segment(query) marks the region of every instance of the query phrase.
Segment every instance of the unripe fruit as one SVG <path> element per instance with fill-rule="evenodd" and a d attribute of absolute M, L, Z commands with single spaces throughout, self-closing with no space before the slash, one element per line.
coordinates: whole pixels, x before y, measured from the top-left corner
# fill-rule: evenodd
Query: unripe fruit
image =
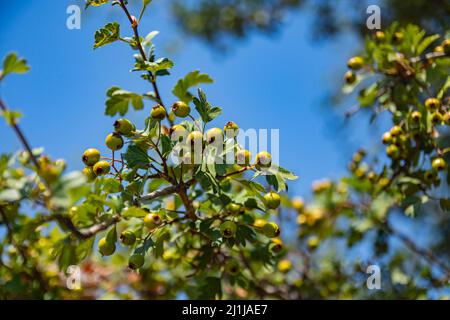
<path fill-rule="evenodd" d="M 241 209 L 241 205 L 236 203 L 229 203 L 226 207 L 227 211 L 231 214 L 239 214 Z"/>
<path fill-rule="evenodd" d="M 114 124 L 115 132 L 122 135 L 126 136 L 130 136 L 136 129 L 134 124 L 130 121 L 127 119 L 119 119 L 114 122 Z"/>
<path fill-rule="evenodd" d="M 253 224 L 256 228 L 263 228 L 264 226 L 267 222 L 265 219 L 256 219 Z"/>
<path fill-rule="evenodd" d="M 430 182 L 428 183 L 434 182 L 437 177 L 437 176 L 435 171 L 426 171 L 424 174 L 424 178 L 426 182 Z"/>
<path fill-rule="evenodd" d="M 450 125 L 450 111 L 447 111 L 444 116 L 444 120 L 447 125 Z"/>
<path fill-rule="evenodd" d="M 136 270 L 142 267 L 145 261 L 144 256 L 140 254 L 132 254 L 134 255 L 130 256 L 128 264 L 129 268 L 133 270 Z"/>
<path fill-rule="evenodd" d="M 391 128 L 390 133 L 392 137 L 396 137 L 402 132 L 402 128 L 400 126 L 396 125 Z"/>
<path fill-rule="evenodd" d="M 266 168 L 269 168 L 271 165 L 272 159 L 270 153 L 264 151 L 257 154 L 255 160 L 255 167 L 259 170 Z"/>
<path fill-rule="evenodd" d="M 437 171 L 441 171 L 445 169 L 446 163 L 444 159 L 439 157 L 440 158 L 435 158 L 432 162 L 432 168 Z"/>
<path fill-rule="evenodd" d="M 239 275 L 240 267 L 237 261 L 233 260 L 229 260 L 231 261 L 228 261 L 225 267 L 225 272 L 235 277 L 238 273 Z"/>
<path fill-rule="evenodd" d="M 281 198 L 277 193 L 273 192 L 270 192 L 263 196 L 266 203 L 266 206 L 270 209 L 274 209 L 278 208 L 281 202 Z"/>
<path fill-rule="evenodd" d="M 203 140 L 203 136 L 202 132 L 198 131 L 192 131 L 188 136 L 186 141 L 187 145 L 194 149 L 195 148 L 202 148 Z"/>
<path fill-rule="evenodd" d="M 170 133 L 172 141 L 176 141 L 181 142 L 185 139 L 188 133 L 186 129 L 181 125 L 175 125 L 170 129 Z"/>
<path fill-rule="evenodd" d="M 450 125 L 450 111 L 447 111 L 444 116 L 444 118 L 445 124 L 446 124 Z"/>
<path fill-rule="evenodd" d="M 244 149 L 240 149 L 242 150 L 237 151 L 236 156 L 236 160 L 238 165 L 243 166 L 247 166 L 250 164 L 251 160 L 251 155 L 250 151 Z"/>
<path fill-rule="evenodd" d="M 283 248 L 283 244 L 282 240 L 278 238 L 274 238 L 269 246 L 269 250 L 274 253 L 279 253 Z"/>
<path fill-rule="evenodd" d="M 356 75 L 355 73 L 351 71 L 347 71 L 344 75 L 344 80 L 348 85 L 353 84 L 356 80 Z"/>
<path fill-rule="evenodd" d="M 159 105 L 154 106 L 151 111 L 151 118 L 159 121 L 163 120 L 166 116 L 166 112 L 165 108 L 161 105 L 157 104 Z"/>
<path fill-rule="evenodd" d="M 436 98 L 427 98 L 425 102 L 425 106 L 430 110 L 435 110 L 439 108 L 441 104 L 440 100 Z"/>
<path fill-rule="evenodd" d="M 91 148 L 89 149 L 88 149 L 83 153 L 82 160 L 86 166 L 92 166 L 96 164 L 100 159 L 100 153 L 97 149 Z"/>
<path fill-rule="evenodd" d="M 402 42 L 404 37 L 404 34 L 401 32 L 395 32 L 392 39 L 395 44 L 398 44 Z"/>
<path fill-rule="evenodd" d="M 288 272 L 292 269 L 292 264 L 290 260 L 284 259 L 285 260 L 280 260 L 277 266 L 278 270 L 279 271 L 283 273 L 287 273 Z"/>
<path fill-rule="evenodd" d="M 393 139 L 392 140 L 392 136 L 390 132 L 385 132 L 382 137 L 382 140 L 383 144 L 387 144 L 385 145 L 392 143 Z"/>
<path fill-rule="evenodd" d="M 124 143 L 124 141 L 120 134 L 119 134 L 115 132 L 108 135 L 105 140 L 106 146 L 110 149 L 114 151 L 119 150 L 123 147 Z"/>
<path fill-rule="evenodd" d="M 382 31 L 378 31 L 375 33 L 375 37 L 376 41 L 381 42 L 383 42 L 385 39 L 385 33 Z"/>
<path fill-rule="evenodd" d="M 82 172 L 85 176 L 88 182 L 91 182 L 95 180 L 97 176 L 94 171 L 93 168 L 94 167 L 85 167 L 82 171 Z"/>
<path fill-rule="evenodd" d="M 224 130 L 226 137 L 231 138 L 233 138 L 237 136 L 239 132 L 239 128 L 237 124 L 235 122 L 231 121 L 230 121 L 226 123 L 224 127 Z"/>
<path fill-rule="evenodd" d="M 94 173 L 98 176 L 101 176 L 109 173 L 110 171 L 110 164 L 106 161 L 100 161 L 96 163 L 93 168 Z"/>
<path fill-rule="evenodd" d="M 445 54 L 450 55 L 450 39 L 447 39 L 443 41 L 441 45 Z"/>
<path fill-rule="evenodd" d="M 398 159 L 400 154 L 400 152 L 397 146 L 395 145 L 391 145 L 386 148 L 386 153 L 390 158 L 394 159 Z"/>
<path fill-rule="evenodd" d="M 350 58 L 347 63 L 347 64 L 349 68 L 354 70 L 358 70 L 362 68 L 364 64 L 364 62 L 363 58 L 359 56 L 355 56 L 355 57 Z"/>
<path fill-rule="evenodd" d="M 232 221 L 224 221 L 220 226 L 220 231 L 221 235 L 225 238 L 231 238 L 235 236 L 237 228 L 236 224 Z"/>
<path fill-rule="evenodd" d="M 172 107 L 172 112 L 178 117 L 182 118 L 186 117 L 190 114 L 191 110 L 189 106 L 185 102 L 181 101 L 178 101 L 174 103 Z"/>
<path fill-rule="evenodd" d="M 274 238 L 278 236 L 279 236 L 280 232 L 281 232 L 279 227 L 276 223 L 272 222 L 269 222 L 265 224 L 262 229 L 264 235 L 270 238 Z"/>
<path fill-rule="evenodd" d="M 438 47 L 437 45 L 434 49 L 434 52 L 439 52 L 440 54 L 440 52 L 444 53 L 444 49 L 440 44 Z"/>
<path fill-rule="evenodd" d="M 56 181 L 56 180 L 60 175 L 62 170 L 58 168 L 53 165 L 43 165 L 45 166 L 41 166 L 39 175 L 49 183 Z"/>
<path fill-rule="evenodd" d="M 411 113 L 411 119 L 415 122 L 419 122 L 422 117 L 422 115 L 419 111 L 415 111 Z"/>
<path fill-rule="evenodd" d="M 295 210 L 299 213 L 303 211 L 305 206 L 304 201 L 301 197 L 296 197 L 292 199 L 292 205 Z"/>
<path fill-rule="evenodd" d="M 206 142 L 209 144 L 220 145 L 222 142 L 223 144 L 223 132 L 221 129 L 217 128 L 213 128 L 209 130 L 208 130 L 206 134 Z"/>
<path fill-rule="evenodd" d="M 105 237 L 104 237 L 99 240 L 98 246 L 100 253 L 104 256 L 109 256 L 113 254 L 115 252 L 116 248 L 115 244 L 113 243 L 108 243 Z"/>
<path fill-rule="evenodd" d="M 122 232 L 120 236 L 120 239 L 123 244 L 127 246 L 132 246 L 136 241 L 136 236 L 134 232 L 130 230 L 126 230 Z"/>
<path fill-rule="evenodd" d="M 144 217 L 144 224 L 147 228 L 151 230 L 161 225 L 162 221 L 162 220 L 158 214 L 150 213 Z"/>
<path fill-rule="evenodd" d="M 442 123 L 443 119 L 442 115 L 438 112 L 436 112 L 431 115 L 431 122 L 436 125 Z"/>
<path fill-rule="evenodd" d="M 375 172 L 372 171 L 368 173 L 367 177 L 370 182 L 375 182 L 377 178 L 377 176 Z"/>

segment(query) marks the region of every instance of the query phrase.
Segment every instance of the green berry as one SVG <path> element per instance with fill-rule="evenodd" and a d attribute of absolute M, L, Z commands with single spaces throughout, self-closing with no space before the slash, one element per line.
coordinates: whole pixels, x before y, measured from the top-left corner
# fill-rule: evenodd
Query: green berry
<path fill-rule="evenodd" d="M 443 52 L 448 55 L 450 55 L 450 39 L 447 39 L 443 41 L 441 45 L 443 49 Z"/>
<path fill-rule="evenodd" d="M 394 159 L 398 159 L 400 155 L 400 151 L 396 145 L 389 145 L 386 149 L 386 153 L 390 158 Z"/>
<path fill-rule="evenodd" d="M 105 140 L 106 146 L 110 149 L 114 151 L 120 150 L 123 146 L 124 145 L 124 141 L 121 135 L 115 132 L 108 135 Z"/>
<path fill-rule="evenodd" d="M 93 168 L 94 173 L 98 176 L 100 176 L 108 174 L 110 171 L 110 164 L 106 161 L 100 161 L 96 163 Z"/>
<path fill-rule="evenodd" d="M 231 238 L 235 236 L 237 227 L 235 223 L 232 221 L 224 221 L 220 226 L 220 231 L 221 235 L 225 238 Z"/>
<path fill-rule="evenodd" d="M 356 75 L 355 73 L 351 71 L 347 71 L 344 75 L 344 80 L 348 85 L 353 84 L 356 80 Z"/>
<path fill-rule="evenodd" d="M 224 127 L 224 131 L 227 138 L 233 138 L 237 136 L 239 132 L 239 128 L 237 124 L 235 122 L 231 121 L 230 121 L 226 123 Z"/>
<path fill-rule="evenodd" d="M 161 225 L 162 221 L 161 217 L 158 214 L 150 213 L 144 217 L 144 224 L 147 228 L 151 230 Z"/>
<path fill-rule="evenodd" d="M 435 125 L 441 124 L 443 120 L 443 119 L 442 115 L 438 112 L 434 112 L 436 113 L 431 114 L 431 122 Z"/>
<path fill-rule="evenodd" d="M 392 136 L 390 132 L 385 132 L 382 137 L 382 140 L 383 144 L 390 144 L 394 141 L 393 140 Z"/>
<path fill-rule="evenodd" d="M 159 121 L 163 120 L 166 116 L 166 112 L 165 108 L 161 105 L 157 104 L 159 105 L 154 106 L 151 111 L 151 118 Z"/>
<path fill-rule="evenodd" d="M 269 250 L 275 254 L 280 253 L 283 248 L 283 244 L 282 240 L 278 238 L 274 238 L 270 244 L 269 246 Z"/>
<path fill-rule="evenodd" d="M 425 104 L 426 108 L 432 111 L 438 109 L 441 105 L 441 103 L 439 99 L 435 98 L 428 98 L 427 100 L 426 98 Z"/>
<path fill-rule="evenodd" d="M 114 122 L 114 124 L 115 132 L 122 135 L 126 136 L 130 136 L 136 129 L 134 124 L 130 121 L 127 119 L 119 119 Z"/>
<path fill-rule="evenodd" d="M 362 68 L 364 64 L 364 60 L 363 58 L 359 56 L 355 56 L 355 57 L 350 58 L 347 63 L 347 64 L 349 68 L 354 70 L 358 70 Z"/>
<path fill-rule="evenodd" d="M 396 125 L 391 128 L 390 133 L 392 137 L 397 137 L 401 132 L 402 134 L 402 128 L 400 126 Z"/>
<path fill-rule="evenodd" d="M 202 132 L 198 131 L 192 131 L 188 136 L 186 141 L 189 146 L 194 149 L 195 148 L 201 148 L 203 144 L 203 136 Z"/>
<path fill-rule="evenodd" d="M 440 157 L 436 158 L 432 161 L 432 168 L 437 171 L 441 171 L 445 169 L 446 163 L 444 159 Z"/>
<path fill-rule="evenodd" d="M 136 241 L 136 236 L 134 232 L 130 230 L 126 230 L 122 232 L 120 236 L 120 239 L 123 244 L 127 246 L 132 246 Z"/>
<path fill-rule="evenodd" d="M 241 205 L 236 203 L 229 203 L 226 207 L 227 211 L 231 214 L 239 214 L 241 210 Z"/>
<path fill-rule="evenodd" d="M 208 144 L 219 145 L 222 143 L 223 143 L 223 132 L 221 129 L 217 128 L 213 128 L 209 130 L 208 130 L 206 134 L 206 141 Z"/>
<path fill-rule="evenodd" d="M 274 238 L 279 236 L 281 231 L 280 230 L 279 226 L 276 223 L 272 222 L 268 222 L 263 226 L 262 231 L 264 235 L 270 238 Z"/>
<path fill-rule="evenodd" d="M 187 134 L 187 130 L 181 125 L 175 125 L 170 129 L 170 133 L 172 141 L 176 141 L 181 142 L 186 138 Z"/>
<path fill-rule="evenodd" d="M 238 275 L 240 271 L 240 267 L 238 262 L 234 260 L 229 260 L 231 261 L 228 261 L 225 267 L 225 271 L 226 273 L 231 275 L 234 276 Z"/>
<path fill-rule="evenodd" d="M 422 117 L 422 115 L 419 111 L 415 111 L 411 113 L 411 118 L 413 121 L 417 123 L 418 122 L 419 122 Z"/>
<path fill-rule="evenodd" d="M 274 209 L 278 208 L 281 202 L 281 198 L 277 193 L 273 192 L 270 192 L 263 196 L 266 203 L 266 206 L 270 209 Z"/>
<path fill-rule="evenodd" d="M 392 39 L 395 44 L 398 44 L 402 42 L 404 37 L 404 34 L 401 32 L 395 32 L 392 38 Z"/>
<path fill-rule="evenodd" d="M 385 36 L 386 37 L 384 32 L 382 31 L 376 31 L 375 34 L 375 38 L 377 42 L 382 42 L 385 40 Z"/>
<path fill-rule="evenodd" d="M 106 238 L 104 237 L 99 240 L 98 246 L 100 253 L 104 256 L 109 256 L 113 254 L 115 252 L 116 248 L 116 247 L 114 243 L 108 243 Z"/>
<path fill-rule="evenodd" d="M 100 160 L 100 153 L 97 149 L 91 148 L 89 149 L 88 149 L 83 153 L 82 160 L 86 166 L 92 166 Z"/>
<path fill-rule="evenodd" d="M 236 160 L 238 165 L 243 166 L 247 166 L 250 164 L 251 160 L 251 155 L 250 151 L 242 149 L 236 152 Z"/>
<path fill-rule="evenodd" d="M 85 167 L 82 171 L 82 172 L 85 176 L 88 182 L 91 182 L 95 180 L 97 176 L 94 171 L 93 168 L 93 167 L 88 166 L 90 167 Z"/>
<path fill-rule="evenodd" d="M 272 160 L 270 153 L 264 151 L 257 154 L 255 160 L 255 167 L 259 170 L 263 169 L 268 168 L 271 166 Z"/>
<path fill-rule="evenodd" d="M 178 101 L 174 103 L 172 107 L 172 112 L 178 117 L 182 118 L 186 117 L 190 114 L 191 110 L 189 106 L 185 102 L 181 101 Z"/>
<path fill-rule="evenodd" d="M 129 268 L 133 270 L 136 270 L 140 268 L 144 265 L 145 260 L 143 255 L 139 254 L 132 254 L 134 255 L 130 256 L 128 264 Z"/>

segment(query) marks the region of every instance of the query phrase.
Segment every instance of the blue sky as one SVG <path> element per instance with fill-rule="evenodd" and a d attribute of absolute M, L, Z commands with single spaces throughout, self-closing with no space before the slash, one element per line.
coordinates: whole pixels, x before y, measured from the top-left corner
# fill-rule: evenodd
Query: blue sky
<path fill-rule="evenodd" d="M 223 108 L 223 114 L 214 122 L 219 127 L 229 120 L 237 122 L 241 128 L 280 128 L 281 163 L 302 178 L 291 185 L 291 193 L 305 193 L 313 180 L 325 177 L 338 177 L 345 172 L 346 161 L 351 155 L 343 153 L 343 145 L 359 138 L 348 134 L 336 135 L 332 125 L 326 119 L 323 97 L 339 86 L 347 58 L 356 50 L 358 44 L 350 36 L 317 45 L 310 37 L 311 20 L 307 12 L 297 12 L 290 15 L 285 25 L 277 35 L 271 37 L 255 34 L 244 42 L 235 42 L 230 53 L 225 55 L 194 39 L 184 37 L 178 30 L 163 1 L 156 0 L 140 25 L 142 35 L 154 29 L 161 31 L 155 41 L 159 56 L 167 55 L 176 62 L 171 77 L 160 78 L 159 85 L 164 100 L 168 104 L 174 100 L 170 90 L 178 79 L 191 71 L 198 69 L 211 75 L 216 83 L 204 87 L 210 102 Z M 51 157 L 67 159 L 70 169 L 81 169 L 80 157 L 84 149 L 92 146 L 104 150 L 104 138 L 111 130 L 114 119 L 104 115 L 105 92 L 112 84 L 139 93 L 150 91 L 149 85 L 129 70 L 133 67 L 132 51 L 125 44 L 118 43 L 96 50 L 92 49 L 94 32 L 112 19 L 121 23 L 123 35 L 131 34 L 123 15 L 104 8 L 90 8 L 87 14 L 83 14 L 81 30 L 66 29 L 66 7 L 76 0 L 42 0 L 36 1 L 4 2 L 1 9 L 0 56 L 12 50 L 27 58 L 33 69 L 25 76 L 10 76 L 0 89 L 1 96 L 10 107 L 25 113 L 21 125 L 35 147 L 44 146 Z M 0 127 L 0 152 L 10 152 L 20 147 L 16 138 L 3 123 Z M 141 126 L 152 104 L 147 103 L 146 110 L 129 114 L 129 118 Z"/>

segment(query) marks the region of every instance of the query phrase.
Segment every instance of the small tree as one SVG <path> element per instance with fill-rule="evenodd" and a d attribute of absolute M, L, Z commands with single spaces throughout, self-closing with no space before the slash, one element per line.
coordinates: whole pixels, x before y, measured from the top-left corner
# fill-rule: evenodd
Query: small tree
<path fill-rule="evenodd" d="M 448 78 L 450 43 L 447 39 L 432 52 L 424 53 L 440 36 L 427 36 L 415 25 L 400 29 L 397 25 L 366 39 L 366 54 L 349 59 L 344 88 L 347 92 L 365 84 L 358 97 L 359 108 L 372 109 L 375 115 L 385 110 L 392 116 L 393 128 L 383 136 L 388 161 L 382 157 L 383 164 L 365 164 L 366 151 L 361 150 L 353 156 L 348 175 L 338 181 L 324 180 L 313 184 L 314 196 L 310 203 L 287 195 L 287 181 L 297 179 L 295 175 L 272 161 L 270 154 L 264 151 L 254 157 L 237 143 L 239 128 L 232 120 L 220 128 L 206 129 L 222 110 L 212 106 L 201 88 L 194 95 L 191 89 L 213 82 L 209 75 L 194 71 L 177 81 L 172 92 L 176 99 L 170 110 L 163 100 L 157 85 L 157 78 L 168 75 L 174 64 L 169 58 L 156 58 L 152 31 L 144 38 L 139 35 L 139 23 L 150 1 L 145 1 L 139 19 L 129 12 L 126 0 L 111 2 L 125 13 L 133 33 L 133 37 L 122 37 L 118 22 L 109 23 L 95 33 L 94 49 L 120 40 L 129 45 L 135 54 L 135 71 L 151 85 L 153 91 L 142 95 L 115 87 L 108 89 L 105 114 L 114 117 L 121 115 L 104 141 L 111 154 L 103 155 L 95 148 L 88 148 L 81 157 L 86 166 L 83 171 L 66 174 L 64 160 L 53 160 L 41 150 L 32 148 L 18 125 L 19 113 L 11 110 L 0 100 L 2 114 L 21 140 L 25 150 L 12 155 L 3 155 L 0 160 L 0 206 L 1 224 L 7 228 L 0 245 L 0 294 L 8 298 L 97 298 L 101 288 L 127 286 L 127 293 L 114 292 L 114 296 L 125 298 L 177 298 L 182 293 L 191 298 L 323 298 L 367 297 L 367 290 L 360 285 L 368 277 L 359 261 L 346 258 L 349 248 L 366 241 L 374 260 L 387 267 L 391 279 L 382 285 L 393 287 L 380 293 L 388 297 L 416 298 L 428 293 L 430 288 L 441 289 L 447 287 L 450 271 L 445 261 L 396 230 L 389 221 L 389 216 L 399 208 L 412 217 L 420 205 L 429 202 L 438 203 L 445 212 L 449 210 L 450 198 L 436 196 L 436 188 L 446 188 L 450 177 L 445 157 L 450 149 L 440 138 L 441 131 L 448 130 L 450 118 L 448 92 Z M 130 107 L 141 111 L 148 100 L 154 104 L 143 128 L 139 129 L 124 117 Z M 26 61 L 11 53 L 6 57 L 0 77 L 28 71 Z M 78 291 L 66 286 L 65 273 L 74 265 L 80 266 L 85 279 Z M 410 259 L 403 249 L 391 248 L 387 241 L 392 235 L 422 259 Z M 294 217 L 298 236 L 281 239 L 281 227 L 291 230 Z M 341 256 L 332 250 L 334 241 L 343 243 Z M 88 6 L 108 5 L 108 0 L 90 0 Z"/>

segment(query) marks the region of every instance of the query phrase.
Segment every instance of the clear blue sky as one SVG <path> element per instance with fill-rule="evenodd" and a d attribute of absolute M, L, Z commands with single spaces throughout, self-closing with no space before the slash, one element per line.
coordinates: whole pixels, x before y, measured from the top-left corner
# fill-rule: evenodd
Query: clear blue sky
<path fill-rule="evenodd" d="M 281 163 L 302 178 L 291 186 L 291 193 L 303 193 L 310 188 L 311 181 L 325 177 L 338 177 L 345 172 L 346 161 L 351 156 L 343 154 L 343 145 L 347 142 L 336 139 L 356 139 L 347 135 L 334 135 L 333 130 L 323 113 L 326 109 L 321 104 L 325 95 L 338 86 L 348 57 L 355 51 L 356 43 L 350 37 L 315 45 L 309 34 L 311 22 L 308 13 L 293 13 L 277 36 L 271 37 L 255 34 L 246 42 L 237 42 L 229 54 L 223 55 L 196 40 L 182 37 L 162 0 L 155 0 L 141 25 L 142 34 L 158 29 L 160 33 L 155 42 L 160 56 L 166 54 L 176 62 L 171 77 L 160 78 L 160 87 L 163 98 L 168 103 L 172 101 L 171 90 L 178 78 L 195 69 L 208 73 L 214 78 L 215 84 L 204 87 L 211 103 L 223 107 L 223 114 L 215 122 L 219 126 L 232 119 L 243 128 L 279 128 L 281 141 Z M 90 8 L 87 15 L 83 14 L 81 31 L 66 29 L 66 7 L 76 0 L 3 1 L 0 13 L 0 56 L 12 50 L 27 58 L 33 69 L 26 76 L 10 76 L 1 89 L 1 95 L 11 108 L 21 110 L 24 114 L 21 125 L 35 147 L 45 146 L 47 152 L 55 158 L 66 158 L 70 169 L 82 168 L 80 157 L 85 148 L 93 146 L 104 150 L 104 137 L 111 131 L 113 119 L 104 115 L 105 91 L 113 84 L 138 93 L 150 91 L 150 87 L 135 74 L 129 72 L 133 62 L 131 50 L 121 42 L 93 51 L 93 33 L 111 18 L 122 23 L 122 35 L 131 34 L 123 16 L 105 8 Z M 13 151 L 20 147 L 15 137 L 5 125 L 0 124 L 0 152 Z M 145 110 L 129 115 L 132 120 L 141 125 L 152 104 L 148 103 Z M 166 50 L 178 43 L 179 50 L 175 52 Z"/>

